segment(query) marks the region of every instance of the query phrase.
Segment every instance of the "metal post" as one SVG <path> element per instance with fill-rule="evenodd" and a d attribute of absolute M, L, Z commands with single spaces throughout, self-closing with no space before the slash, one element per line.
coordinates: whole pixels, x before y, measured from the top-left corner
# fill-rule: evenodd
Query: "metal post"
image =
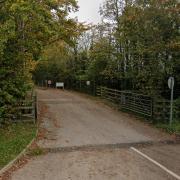
<path fill-rule="evenodd" d="M 81 91 L 81 79 L 80 81 L 80 93 Z"/>
<path fill-rule="evenodd" d="M 174 86 L 172 86 L 171 93 L 171 97 L 170 110 L 170 125 L 172 125 L 173 119 L 173 102 L 174 90 Z"/>

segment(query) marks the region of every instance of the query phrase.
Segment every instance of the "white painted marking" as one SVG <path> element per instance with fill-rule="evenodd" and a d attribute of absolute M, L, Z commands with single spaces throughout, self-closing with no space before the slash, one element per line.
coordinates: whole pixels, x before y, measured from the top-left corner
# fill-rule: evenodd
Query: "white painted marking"
<path fill-rule="evenodd" d="M 159 163 L 146 155 L 135 148 L 133 147 L 129 148 L 145 158 L 152 162 L 152 163 L 156 165 L 171 175 L 175 178 L 179 180 L 180 180 L 180 176 L 171 171 L 164 166 Z"/>

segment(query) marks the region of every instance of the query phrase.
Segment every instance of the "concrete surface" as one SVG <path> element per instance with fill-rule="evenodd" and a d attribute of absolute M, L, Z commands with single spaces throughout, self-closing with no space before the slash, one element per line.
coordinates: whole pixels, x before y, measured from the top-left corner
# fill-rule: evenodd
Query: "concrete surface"
<path fill-rule="evenodd" d="M 163 171 L 134 153 L 129 150 L 113 150 L 109 151 L 78 152 L 48 154 L 45 156 L 41 156 L 34 159 L 27 165 L 22 169 L 21 169 L 13 176 L 12 180 L 175 180 Z"/>
<path fill-rule="evenodd" d="M 44 148 L 67 147 L 89 145 L 127 143 L 141 142 L 162 140 L 165 138 L 167 138 L 165 134 L 160 133 L 156 130 L 149 127 L 135 120 L 131 117 L 124 113 L 117 112 L 105 105 L 101 103 L 96 102 L 90 99 L 76 93 L 59 91 L 54 90 L 46 91 L 38 90 L 38 97 L 40 106 L 47 105 L 47 111 L 42 114 L 43 122 L 42 127 L 48 130 L 46 138 L 41 141 L 39 141 L 39 145 Z"/>
<path fill-rule="evenodd" d="M 13 173 L 12 180 L 174 180 L 174 178 L 147 160 L 130 150 L 131 143 L 138 143 L 151 141 L 155 142 L 161 140 L 171 140 L 170 136 L 139 121 L 131 116 L 121 112 L 118 112 L 98 101 L 92 99 L 87 96 L 72 92 L 53 90 L 38 90 L 38 100 L 39 118 L 41 122 L 40 127 L 42 131 L 42 136 L 37 143 L 42 148 L 47 148 L 51 151 L 44 155 L 32 158 L 24 167 Z M 155 146 L 139 147 L 139 149 L 161 163 L 168 168 L 178 174 L 180 165 L 179 155 L 180 145 L 162 145 L 160 146 Z M 122 148 L 120 145 L 124 143 L 129 143 L 128 145 Z M 87 147 L 93 146 L 93 149 Z"/>

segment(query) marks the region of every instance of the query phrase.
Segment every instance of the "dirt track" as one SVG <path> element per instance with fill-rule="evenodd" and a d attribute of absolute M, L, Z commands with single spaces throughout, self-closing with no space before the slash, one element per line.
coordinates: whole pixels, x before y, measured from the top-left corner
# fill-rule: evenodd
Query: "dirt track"
<path fill-rule="evenodd" d="M 38 140 L 38 145 L 42 148 L 48 149 L 50 152 L 45 155 L 34 158 L 25 166 L 13 174 L 12 180 L 64 180 L 68 179 L 77 180 L 141 180 L 164 180 L 175 179 L 165 172 L 131 150 L 130 147 L 139 144 L 145 144 L 153 142 L 168 140 L 172 140 L 171 137 L 143 123 L 124 113 L 118 112 L 100 102 L 91 99 L 78 93 L 55 90 L 38 90 L 39 117 L 41 121 L 40 128 L 44 130 L 43 138 Z M 180 145 L 163 145 L 143 148 L 137 147 L 141 150 L 160 162 L 165 166 L 178 174 L 180 170 L 179 165 L 180 161 L 179 157 L 180 153 Z"/>

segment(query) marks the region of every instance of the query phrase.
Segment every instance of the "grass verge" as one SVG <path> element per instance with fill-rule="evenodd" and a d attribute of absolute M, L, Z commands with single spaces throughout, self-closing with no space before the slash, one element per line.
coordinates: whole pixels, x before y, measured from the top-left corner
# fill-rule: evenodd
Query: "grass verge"
<path fill-rule="evenodd" d="M 171 125 L 167 124 L 157 124 L 156 127 L 162 129 L 171 134 L 180 134 L 180 122 L 175 122 Z"/>
<path fill-rule="evenodd" d="M 16 158 L 16 156 L 22 152 L 24 148 L 28 145 L 35 136 L 36 134 L 36 125 L 35 125 L 31 123 L 14 123 L 1 128 L 0 129 L 0 169 L 4 167 L 6 165 L 12 160 Z"/>

